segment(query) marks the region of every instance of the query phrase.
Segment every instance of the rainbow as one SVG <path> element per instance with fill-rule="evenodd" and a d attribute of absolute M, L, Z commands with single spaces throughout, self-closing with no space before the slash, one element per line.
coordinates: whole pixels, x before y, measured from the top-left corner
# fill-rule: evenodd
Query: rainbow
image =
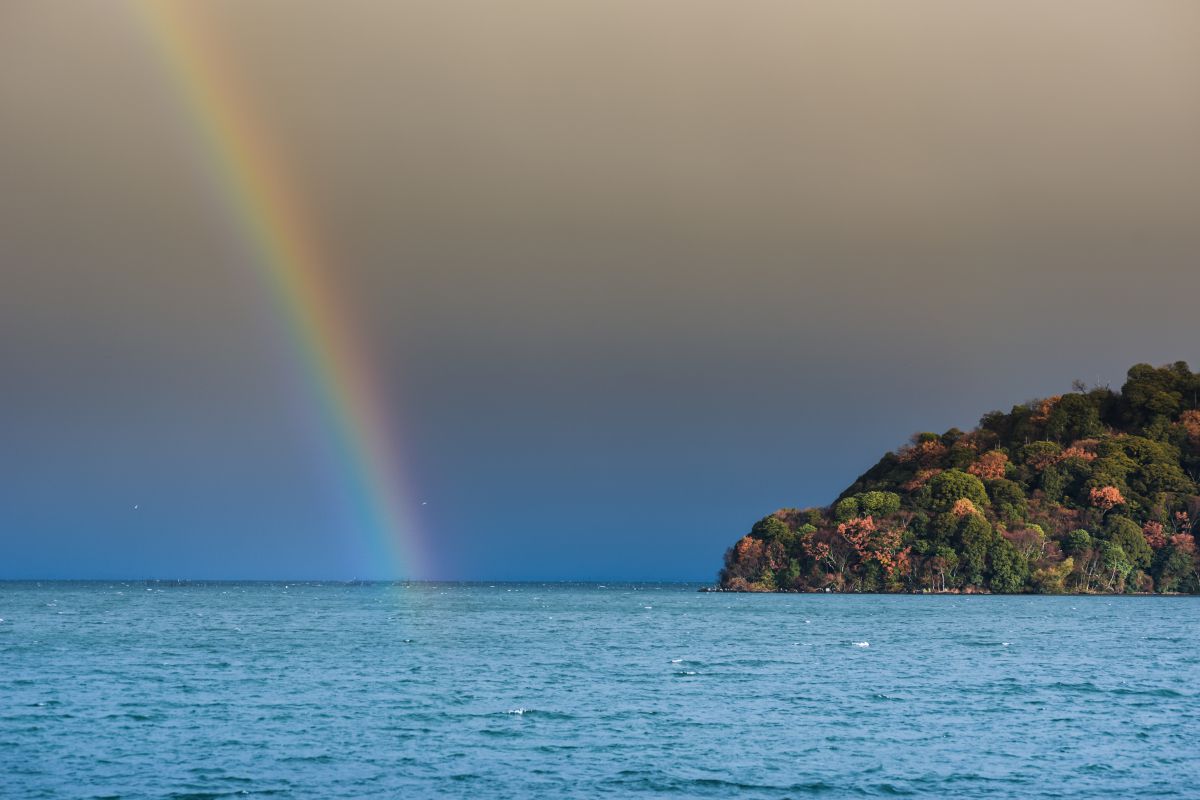
<path fill-rule="evenodd" d="M 426 567 L 402 463 L 397 451 L 398 437 L 372 364 L 332 281 L 333 269 L 301 199 L 264 126 L 256 117 L 216 39 L 199 12 L 205 4 L 160 0 L 131 0 L 169 69 L 187 110 L 198 129 L 220 188 L 221 199 L 233 212 L 255 254 L 252 261 L 260 279 L 277 300 L 281 322 L 292 339 L 312 395 L 327 427 L 328 438 L 353 504 L 356 535 L 363 537 L 371 564 L 362 565 L 377 575 L 382 568 L 393 578 L 422 578 Z"/>

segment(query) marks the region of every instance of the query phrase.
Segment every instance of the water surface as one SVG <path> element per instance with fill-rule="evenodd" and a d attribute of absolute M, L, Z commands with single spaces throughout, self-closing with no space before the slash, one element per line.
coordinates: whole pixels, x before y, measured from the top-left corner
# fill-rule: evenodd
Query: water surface
<path fill-rule="evenodd" d="M 871 596 L 699 594 L 690 585 L 452 585 L 11 583 L 0 585 L 0 794 L 5 798 L 206 798 L 262 795 L 303 798 L 877 797 L 1198 797 L 1200 781 L 1200 600 L 1190 598 Z"/>

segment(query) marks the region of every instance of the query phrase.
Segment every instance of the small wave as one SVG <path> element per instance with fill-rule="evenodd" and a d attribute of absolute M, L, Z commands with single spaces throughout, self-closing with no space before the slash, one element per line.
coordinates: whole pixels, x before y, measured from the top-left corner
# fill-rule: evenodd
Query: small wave
<path fill-rule="evenodd" d="M 957 640 L 956 644 L 965 647 L 991 648 L 1000 647 L 1007 647 L 1011 645 L 1009 641 L 1000 641 L 984 639 L 965 638 Z"/>
<path fill-rule="evenodd" d="M 567 713 L 556 711 L 543 710 L 521 707 L 517 707 L 504 711 L 506 715 L 525 717 L 533 717 L 544 720 L 569 720 L 576 719 L 574 715 Z"/>
<path fill-rule="evenodd" d="M 650 772 L 646 771 L 623 770 L 615 777 L 608 780 L 604 783 L 628 791 L 646 791 L 662 794 L 692 796 L 700 792 L 707 796 L 717 792 L 723 794 L 767 791 L 772 792 L 785 792 L 790 796 L 821 795 L 836 791 L 837 787 L 821 780 L 785 785 L 750 783 L 715 777 L 685 778 L 666 775 L 659 771 Z"/>
<path fill-rule="evenodd" d="M 519 729 L 515 728 L 500 729 L 490 728 L 486 728 L 479 731 L 479 735 L 490 738 L 513 739 L 520 738 L 523 734 Z"/>
<path fill-rule="evenodd" d="M 334 757 L 328 754 L 318 754 L 316 755 L 296 755 L 290 756 L 280 759 L 280 763 L 330 764 L 335 760 Z"/>
<path fill-rule="evenodd" d="M 1144 689 L 1126 688 L 1122 687 L 1111 690 L 1111 694 L 1122 696 L 1137 696 L 1167 698 L 1183 698 L 1188 697 L 1191 695 L 1168 688 L 1148 689 Z"/>
<path fill-rule="evenodd" d="M 803 794 L 822 793 L 836 789 L 833 785 L 820 780 L 809 782 L 786 785 L 758 784 L 715 778 L 698 778 L 683 782 L 690 786 L 718 789 L 730 789 L 738 791 L 759 790 L 797 792 Z"/>
<path fill-rule="evenodd" d="M 1116 768 L 1109 764 L 1097 763 L 1093 762 L 1084 765 L 1077 770 L 1080 772 L 1097 774 L 1101 774 L 1113 772 Z"/>
<path fill-rule="evenodd" d="M 445 780 L 458 783 L 482 780 L 482 776 L 475 773 L 458 773 L 446 776 Z"/>
<path fill-rule="evenodd" d="M 1057 681 L 1047 685 L 1047 688 L 1054 689 L 1060 689 L 1084 693 L 1102 693 L 1105 691 L 1093 683 L 1088 681 L 1074 683 L 1076 682 L 1070 682 Z"/>
<path fill-rule="evenodd" d="M 859 642 L 852 643 L 857 647 L 862 648 L 866 648 L 870 646 L 868 641 L 863 641 Z"/>

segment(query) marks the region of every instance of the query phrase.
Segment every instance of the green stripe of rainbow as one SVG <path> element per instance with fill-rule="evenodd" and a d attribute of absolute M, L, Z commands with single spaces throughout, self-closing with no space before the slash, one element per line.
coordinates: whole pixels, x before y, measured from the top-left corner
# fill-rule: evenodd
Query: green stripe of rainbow
<path fill-rule="evenodd" d="M 391 577 L 419 577 L 424 569 L 415 525 L 408 511 L 407 488 L 389 418 L 362 343 L 357 340 L 331 281 L 332 264 L 328 261 L 284 167 L 229 69 L 220 47 L 198 12 L 204 1 L 133 0 L 169 66 L 190 113 L 201 132 L 225 195 L 256 251 L 255 264 L 260 276 L 276 295 L 283 317 L 319 402 L 347 480 L 372 557 L 388 559 L 385 568 L 399 572 Z"/>

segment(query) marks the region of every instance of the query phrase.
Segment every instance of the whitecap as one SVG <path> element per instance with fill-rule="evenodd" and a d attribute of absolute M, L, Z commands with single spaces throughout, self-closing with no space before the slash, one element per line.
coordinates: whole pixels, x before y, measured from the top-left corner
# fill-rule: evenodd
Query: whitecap
<path fill-rule="evenodd" d="M 862 648 L 866 648 L 869 647 L 869 642 L 865 641 L 855 642 L 854 646 Z"/>
<path fill-rule="evenodd" d="M 525 714 L 529 710 L 522 707 L 517 707 L 519 708 L 510 709 L 504 712 L 508 714 L 521 715 Z"/>

